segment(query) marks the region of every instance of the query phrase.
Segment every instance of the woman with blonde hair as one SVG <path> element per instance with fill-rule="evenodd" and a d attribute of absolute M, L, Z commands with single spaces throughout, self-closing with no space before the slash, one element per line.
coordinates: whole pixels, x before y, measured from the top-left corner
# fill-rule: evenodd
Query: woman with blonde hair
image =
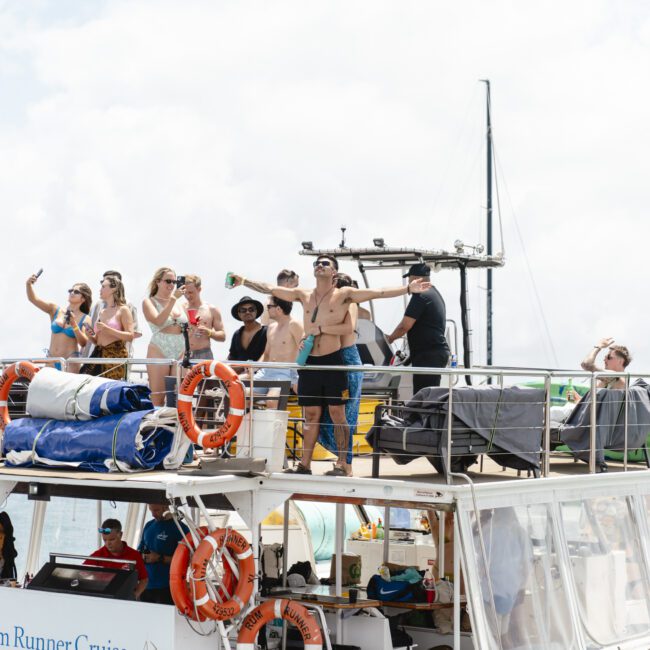
<path fill-rule="evenodd" d="M 95 325 L 95 329 L 87 328 L 89 338 L 96 346 L 92 354 L 94 358 L 117 358 L 125 360 L 116 365 L 92 364 L 84 365 L 81 370 L 82 373 L 119 380 L 126 379 L 126 360 L 128 356 L 127 343 L 134 339 L 134 325 L 131 311 L 127 305 L 125 296 L 124 285 L 118 277 L 111 275 L 103 278 L 100 289 L 100 298 L 104 305 L 99 314 Z"/>
<path fill-rule="evenodd" d="M 187 316 L 181 305 L 177 304 L 178 299 L 183 296 L 183 287 L 177 287 L 176 276 L 175 272 L 169 267 L 161 267 L 155 273 L 149 285 L 149 296 L 143 302 L 143 313 L 151 328 L 153 334 L 147 350 L 147 358 L 156 359 L 166 359 L 179 360 L 184 351 L 184 341 L 181 325 L 187 323 Z M 147 369 L 151 391 L 151 398 L 155 406 L 163 406 L 165 401 L 165 394 L 164 377 L 174 373 L 171 364 L 147 365 Z"/>
<path fill-rule="evenodd" d="M 89 341 L 84 329 L 92 302 L 92 293 L 89 286 L 84 283 L 76 283 L 68 291 L 68 304 L 66 309 L 62 309 L 58 304 L 41 299 L 35 294 L 34 285 L 38 279 L 38 275 L 31 275 L 26 282 L 26 291 L 28 300 L 43 312 L 47 313 L 50 319 L 51 336 L 48 352 L 48 357 L 57 357 L 68 358 L 79 356 L 79 348 L 84 346 Z M 61 364 L 57 362 L 53 364 L 57 369 L 62 370 Z M 68 368 L 72 372 L 77 372 L 78 366 Z"/>

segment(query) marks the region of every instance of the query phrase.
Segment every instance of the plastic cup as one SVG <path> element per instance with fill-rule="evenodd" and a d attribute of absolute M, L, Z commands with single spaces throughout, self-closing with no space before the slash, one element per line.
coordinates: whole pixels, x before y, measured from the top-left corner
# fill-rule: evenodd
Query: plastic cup
<path fill-rule="evenodd" d="M 187 310 L 189 321 L 189 323 L 195 327 L 198 323 L 198 309 L 189 309 Z"/>
<path fill-rule="evenodd" d="M 348 595 L 349 601 L 349 603 L 353 604 L 357 602 L 358 593 L 358 589 L 349 589 Z"/>
<path fill-rule="evenodd" d="M 435 588 L 427 588 L 426 591 L 426 596 L 427 602 L 428 604 L 432 604 L 434 602 L 435 598 Z"/>

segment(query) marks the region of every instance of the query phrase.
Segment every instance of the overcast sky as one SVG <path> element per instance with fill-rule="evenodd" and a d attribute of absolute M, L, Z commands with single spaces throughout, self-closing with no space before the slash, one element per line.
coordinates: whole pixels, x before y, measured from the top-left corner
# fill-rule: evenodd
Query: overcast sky
<path fill-rule="evenodd" d="M 243 292 L 223 289 L 224 274 L 230 269 L 254 278 L 272 279 L 281 267 L 295 268 L 309 285 L 310 261 L 297 254 L 304 239 L 323 247 L 337 246 L 344 223 L 349 245 L 362 247 L 381 235 L 389 245 L 452 249 L 453 240 L 485 243 L 484 78 L 490 78 L 506 262 L 495 274 L 495 364 L 574 367 L 598 338 L 609 334 L 632 349 L 635 369 L 650 369 L 650 346 L 646 332 L 646 252 L 650 187 L 649 128 L 650 6 L 645 2 L 380 2 L 286 2 L 13 0 L 0 3 L 0 186 L 4 272 L 1 357 L 40 355 L 49 342 L 48 318 L 27 302 L 23 283 L 32 272 L 45 268 L 36 290 L 45 299 L 63 303 L 73 282 L 88 282 L 96 293 L 105 268 L 122 270 L 129 299 L 139 306 L 153 271 L 162 265 L 204 277 L 204 297 L 223 309 L 229 335 L 236 326 L 228 311 Z M 484 276 L 476 272 L 470 278 L 477 359 L 484 361 Z M 449 316 L 458 319 L 458 274 L 443 271 L 433 278 L 447 300 Z M 381 310 L 382 325 L 389 331 L 401 317 L 402 303 L 396 299 Z M 399 284 L 399 275 L 386 272 L 374 276 L 374 284 Z M 136 351 L 144 356 L 150 332 L 146 329 Z"/>

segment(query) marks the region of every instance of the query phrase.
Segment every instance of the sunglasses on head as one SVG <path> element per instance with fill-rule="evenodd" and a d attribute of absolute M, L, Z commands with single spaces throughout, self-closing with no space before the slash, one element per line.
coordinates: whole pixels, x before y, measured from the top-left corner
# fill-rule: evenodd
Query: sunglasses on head
<path fill-rule="evenodd" d="M 106 527 L 100 527 L 99 526 L 98 531 L 101 534 L 105 534 L 107 535 L 113 532 L 114 531 L 110 528 Z"/>
<path fill-rule="evenodd" d="M 330 260 L 324 259 L 326 260 L 316 260 L 313 264 L 314 269 L 318 266 L 327 267 L 332 266 L 332 262 Z"/>
<path fill-rule="evenodd" d="M 249 307 L 240 307 L 238 310 L 239 313 L 248 313 L 246 312 L 254 313 L 257 311 L 255 307 L 253 306 Z"/>
<path fill-rule="evenodd" d="M 69 294 L 82 295 L 82 293 L 81 291 L 77 289 L 72 288 L 68 290 L 68 292 Z"/>
<path fill-rule="evenodd" d="M 163 279 L 162 281 L 170 285 L 175 284 L 176 282 L 176 280 L 170 279 Z"/>

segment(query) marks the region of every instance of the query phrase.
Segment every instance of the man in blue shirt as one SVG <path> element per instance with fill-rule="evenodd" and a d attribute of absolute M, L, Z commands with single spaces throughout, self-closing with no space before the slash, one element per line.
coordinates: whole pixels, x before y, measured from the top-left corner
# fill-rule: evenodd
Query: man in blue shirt
<path fill-rule="evenodd" d="M 142 554 L 148 576 L 147 589 L 141 594 L 141 601 L 164 604 L 173 604 L 169 584 L 170 566 L 175 549 L 183 536 L 171 515 L 168 504 L 161 503 L 159 504 L 149 504 L 149 509 L 153 518 L 145 525 L 138 549 Z M 184 534 L 189 530 L 186 525 L 180 524 Z"/>

